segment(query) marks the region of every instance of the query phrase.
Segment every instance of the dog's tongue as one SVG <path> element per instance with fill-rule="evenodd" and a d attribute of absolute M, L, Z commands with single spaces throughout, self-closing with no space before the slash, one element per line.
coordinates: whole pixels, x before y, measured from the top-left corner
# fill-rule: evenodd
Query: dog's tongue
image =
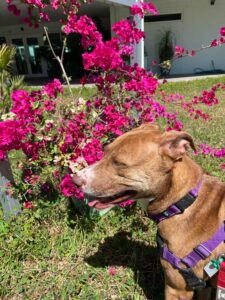
<path fill-rule="evenodd" d="M 90 207 L 94 207 L 99 201 L 97 200 L 93 200 L 95 201 L 88 202 L 88 204 Z"/>
<path fill-rule="evenodd" d="M 88 202 L 88 204 L 89 206 L 100 210 L 101 209 L 110 208 L 108 207 L 112 207 L 115 205 L 108 203 L 101 203 L 101 202 L 97 200 L 95 200 Z"/>

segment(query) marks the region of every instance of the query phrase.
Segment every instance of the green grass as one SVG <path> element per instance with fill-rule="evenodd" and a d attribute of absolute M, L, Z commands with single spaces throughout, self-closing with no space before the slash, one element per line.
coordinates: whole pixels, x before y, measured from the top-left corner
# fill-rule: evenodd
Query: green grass
<path fill-rule="evenodd" d="M 225 91 L 221 90 L 217 92 L 217 94 L 219 100 L 219 104 L 212 107 L 207 107 L 203 104 L 201 108 L 204 112 L 209 113 L 211 117 L 210 121 L 206 122 L 201 119 L 195 120 L 188 118 L 185 112 L 181 112 L 181 119 L 184 124 L 184 130 L 192 135 L 192 136 L 197 147 L 199 143 L 207 143 L 212 146 L 218 148 L 225 147 Z M 200 80 L 196 80 L 184 82 L 169 83 L 162 88 L 168 93 L 179 93 L 185 96 L 185 100 L 189 101 L 196 95 L 200 96 L 202 89 L 210 89 L 214 84 L 221 83 L 225 84 L 225 77 L 221 77 L 217 78 Z M 213 175 L 221 178 L 221 180 L 225 181 L 225 172 L 221 170 L 220 165 L 224 161 L 209 156 L 205 157 L 202 156 L 193 158 L 203 167 L 203 169 Z"/>
<path fill-rule="evenodd" d="M 163 274 L 159 263 L 155 241 L 156 228 L 150 220 L 143 215 L 138 207 L 123 209 L 118 209 L 101 218 L 90 219 L 79 215 L 71 204 L 63 203 L 57 207 L 50 207 L 46 202 L 46 207 L 38 208 L 31 211 L 26 211 L 15 220 L 8 222 L 0 221 L 0 299 L 34 299 L 51 300 L 55 299 L 108 300 L 114 299 L 135 300 L 163 300 Z M 201 141 L 217 147 L 224 147 L 225 109 L 224 92 L 219 93 L 220 104 L 210 109 L 212 116 L 212 122 L 206 123 L 200 120 L 190 122 L 184 113 L 182 119 L 185 124 L 185 128 L 193 137 L 197 144 Z M 168 92 L 185 94 L 186 99 L 191 99 L 193 95 L 198 95 L 203 88 L 208 88 L 218 81 L 225 82 L 224 78 L 178 83 L 171 83 L 163 88 Z M 222 161 L 211 157 L 197 157 L 196 159 L 208 173 L 219 176 L 223 181 L 225 177 L 224 171 L 220 170 L 219 166 Z M 81 97 L 90 97 L 94 90 L 87 90 Z M 108 272 L 111 266 L 115 268 L 115 275 L 113 276 Z"/>
<path fill-rule="evenodd" d="M 0 298 L 9 299 L 14 297 L 17 299 L 146 299 L 145 292 L 149 295 L 157 292 L 162 293 L 162 286 L 157 285 L 160 277 L 162 283 L 162 276 L 157 259 L 154 239 L 155 229 L 149 219 L 143 217 L 138 209 L 135 214 L 131 209 L 120 211 L 112 211 L 107 217 L 92 220 L 79 216 L 73 211 L 73 221 L 68 214 L 68 209 L 64 205 L 54 210 L 47 208 L 28 213 L 9 223 L 1 222 L 0 251 L 1 262 L 0 267 Z M 115 276 L 109 275 L 109 266 L 115 266 Z"/>

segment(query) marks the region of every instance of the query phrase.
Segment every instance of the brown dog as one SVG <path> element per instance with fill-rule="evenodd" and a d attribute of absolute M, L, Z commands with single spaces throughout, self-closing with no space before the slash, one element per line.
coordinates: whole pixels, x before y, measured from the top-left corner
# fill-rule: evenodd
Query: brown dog
<path fill-rule="evenodd" d="M 223 223 L 225 218 L 225 184 L 213 177 L 203 174 L 201 167 L 186 155 L 186 149 L 189 144 L 194 150 L 194 145 L 191 136 L 184 132 L 173 131 L 162 133 L 156 125 L 144 125 L 121 136 L 112 143 L 106 147 L 104 159 L 80 171 L 74 180 L 84 192 L 97 198 L 89 204 L 96 208 L 101 209 L 118 204 L 129 198 L 137 200 L 146 206 L 148 213 L 157 214 L 163 211 L 183 197 L 199 183 L 200 187 L 197 199 L 182 213 L 166 219 L 159 223 L 158 230 L 162 239 L 167 246 L 177 257 L 182 258 L 192 251 L 199 244 L 210 239 Z M 194 292 L 187 284 L 181 273 L 166 260 L 161 259 L 165 275 L 165 300 L 192 299 Z M 193 268 L 194 274 L 201 279 L 205 280 L 209 279 L 203 268 L 211 259 L 217 259 L 220 254 L 225 252 L 225 244 L 221 243 L 208 258 L 200 260 Z M 201 293 L 199 299 L 206 300 L 206 296 Z"/>

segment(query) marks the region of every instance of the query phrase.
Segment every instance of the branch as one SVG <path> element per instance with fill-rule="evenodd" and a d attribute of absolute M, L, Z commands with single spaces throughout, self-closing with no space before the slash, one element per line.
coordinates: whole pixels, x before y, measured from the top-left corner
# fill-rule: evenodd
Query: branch
<path fill-rule="evenodd" d="M 65 47 L 64 45 L 63 50 L 63 51 L 61 55 L 61 58 L 58 56 L 56 54 L 51 43 L 48 33 L 48 28 L 44 26 L 44 31 L 46 35 L 47 40 L 51 50 L 54 57 L 58 62 L 61 68 L 63 75 L 64 79 L 65 79 L 70 92 L 70 94 L 73 100 L 74 98 L 74 97 L 72 89 L 70 83 L 70 81 L 66 73 L 65 69 L 63 65 L 62 58 L 63 58 L 63 54 Z"/>

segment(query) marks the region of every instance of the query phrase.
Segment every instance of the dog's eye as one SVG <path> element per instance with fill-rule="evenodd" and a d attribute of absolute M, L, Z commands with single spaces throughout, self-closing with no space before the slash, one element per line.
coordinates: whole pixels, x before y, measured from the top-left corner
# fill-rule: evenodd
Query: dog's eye
<path fill-rule="evenodd" d="M 112 160 L 113 165 L 116 167 L 127 167 L 127 164 L 126 163 L 119 160 L 115 158 Z"/>
<path fill-rule="evenodd" d="M 107 144 L 104 144 L 102 148 L 103 148 L 103 152 L 106 153 L 107 152 L 109 147 L 108 146 Z"/>

